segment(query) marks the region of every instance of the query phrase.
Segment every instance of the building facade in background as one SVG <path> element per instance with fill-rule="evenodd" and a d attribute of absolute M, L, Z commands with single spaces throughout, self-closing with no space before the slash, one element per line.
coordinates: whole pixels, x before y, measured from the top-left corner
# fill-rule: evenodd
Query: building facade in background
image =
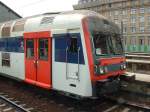
<path fill-rule="evenodd" d="M 86 9 L 95 11 L 109 18 L 113 21 L 120 26 L 121 26 L 121 23 L 123 23 L 123 35 L 124 39 L 125 47 L 126 52 L 135 52 L 150 53 L 150 0 L 79 0 L 78 4 L 73 6 L 75 10 Z"/>
<path fill-rule="evenodd" d="M 0 1 L 0 23 L 6 21 L 17 19 L 22 17 L 21 16 L 15 12 L 3 3 Z"/>

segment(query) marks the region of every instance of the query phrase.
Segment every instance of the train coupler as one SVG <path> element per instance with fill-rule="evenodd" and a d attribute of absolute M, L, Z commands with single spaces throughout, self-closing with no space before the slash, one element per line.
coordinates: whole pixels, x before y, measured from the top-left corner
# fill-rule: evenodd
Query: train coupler
<path fill-rule="evenodd" d="M 96 92 L 98 96 L 107 94 L 114 93 L 118 91 L 119 91 L 120 87 L 120 80 L 116 79 L 116 80 L 100 81 L 97 81 L 96 84 Z"/>

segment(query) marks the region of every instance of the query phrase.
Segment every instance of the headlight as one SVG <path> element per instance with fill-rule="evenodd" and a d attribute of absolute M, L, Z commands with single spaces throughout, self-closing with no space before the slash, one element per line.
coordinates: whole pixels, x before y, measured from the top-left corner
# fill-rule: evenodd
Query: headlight
<path fill-rule="evenodd" d="M 106 65 L 104 68 L 104 72 L 107 73 L 108 71 L 108 69 Z"/>
<path fill-rule="evenodd" d="M 123 66 L 124 70 L 125 69 L 127 68 L 125 63 Z"/>
<path fill-rule="evenodd" d="M 126 68 L 126 64 L 122 64 L 120 67 L 121 70 L 125 70 Z"/>
<path fill-rule="evenodd" d="M 100 74 L 104 74 L 104 69 L 105 68 L 101 67 L 99 69 Z"/>
<path fill-rule="evenodd" d="M 120 65 L 120 69 L 123 70 L 123 65 Z"/>
<path fill-rule="evenodd" d="M 96 65 L 94 65 L 94 70 L 96 74 L 98 71 L 98 66 Z"/>

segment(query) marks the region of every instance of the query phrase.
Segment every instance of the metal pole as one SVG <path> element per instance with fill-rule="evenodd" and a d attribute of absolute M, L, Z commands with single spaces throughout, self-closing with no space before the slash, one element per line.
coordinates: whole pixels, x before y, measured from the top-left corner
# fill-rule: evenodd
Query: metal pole
<path fill-rule="evenodd" d="M 121 21 L 121 30 L 122 40 L 123 38 L 123 21 Z"/>
<path fill-rule="evenodd" d="M 123 21 L 121 21 L 121 37 L 122 43 L 124 47 L 122 48 L 124 48 L 123 50 L 125 53 L 125 39 L 123 35 L 123 29 L 124 25 L 123 27 Z"/>

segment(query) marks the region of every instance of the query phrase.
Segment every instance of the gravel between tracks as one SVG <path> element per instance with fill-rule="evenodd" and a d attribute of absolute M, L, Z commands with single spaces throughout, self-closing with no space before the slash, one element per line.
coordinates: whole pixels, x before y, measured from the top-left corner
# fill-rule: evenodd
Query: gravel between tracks
<path fill-rule="evenodd" d="M 131 110 L 132 108 L 120 105 L 118 106 L 115 105 L 119 105 L 117 103 L 106 101 L 102 98 L 97 100 L 88 100 L 82 101 L 69 98 L 54 92 L 55 91 L 48 91 L 20 82 L 19 82 L 9 79 L 2 77 L 0 77 L 0 92 L 4 92 L 4 93 L 9 95 L 9 97 L 13 98 L 18 101 L 19 101 L 24 104 L 26 104 L 27 107 L 29 107 L 33 108 L 32 112 L 106 112 L 104 111 L 112 107 L 113 108 L 115 107 L 115 109 L 111 111 L 105 111 L 108 112 L 122 112 L 122 108 L 124 110 Z M 134 111 L 134 108 L 133 109 Z"/>
<path fill-rule="evenodd" d="M 0 92 L 3 92 L 16 100 L 21 102 L 22 103 L 27 105 L 27 107 L 31 107 L 33 108 L 33 112 L 99 112 L 99 108 L 101 111 L 103 107 L 99 106 L 102 104 L 103 106 L 103 98 L 101 102 L 101 100 L 92 100 L 84 101 L 76 100 L 54 92 L 55 91 L 47 91 L 21 82 L 19 82 L 9 79 L 2 77 L 0 77 Z M 104 106 L 109 107 L 109 103 Z"/>

